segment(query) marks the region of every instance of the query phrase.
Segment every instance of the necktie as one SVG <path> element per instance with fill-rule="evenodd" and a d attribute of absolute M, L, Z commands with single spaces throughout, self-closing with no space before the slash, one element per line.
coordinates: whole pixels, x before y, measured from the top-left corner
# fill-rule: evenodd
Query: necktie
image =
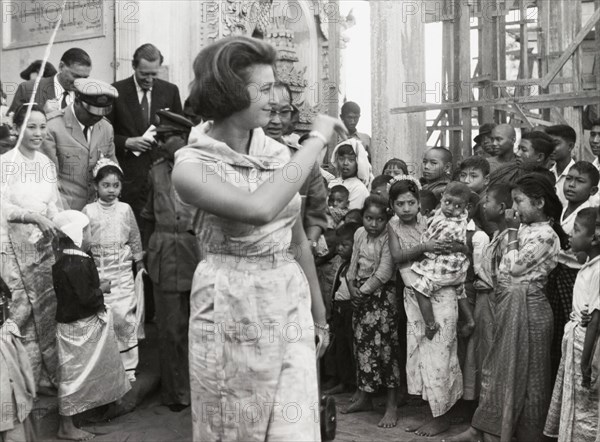
<path fill-rule="evenodd" d="M 66 107 L 67 105 L 67 97 L 69 94 L 69 92 L 68 91 L 64 91 L 62 95 L 61 108 L 62 109 Z"/>
<path fill-rule="evenodd" d="M 149 106 L 147 94 L 148 92 L 149 91 L 145 90 L 143 92 L 143 97 L 141 102 L 142 116 L 143 120 L 144 128 L 147 128 L 149 125 Z"/>
<path fill-rule="evenodd" d="M 83 132 L 85 137 L 86 141 L 89 141 L 89 131 L 91 127 L 92 126 L 84 126 Z"/>

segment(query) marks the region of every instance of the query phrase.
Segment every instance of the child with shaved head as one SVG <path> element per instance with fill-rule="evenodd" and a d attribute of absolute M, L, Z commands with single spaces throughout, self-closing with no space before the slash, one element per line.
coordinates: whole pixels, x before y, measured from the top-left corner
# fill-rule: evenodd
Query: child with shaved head
<path fill-rule="evenodd" d="M 453 159 L 452 154 L 449 150 L 443 147 L 433 147 L 426 151 L 422 163 L 422 177 L 421 181 L 423 186 L 423 190 L 432 191 L 438 200 L 439 200 L 446 187 L 451 180 L 450 177 Z"/>

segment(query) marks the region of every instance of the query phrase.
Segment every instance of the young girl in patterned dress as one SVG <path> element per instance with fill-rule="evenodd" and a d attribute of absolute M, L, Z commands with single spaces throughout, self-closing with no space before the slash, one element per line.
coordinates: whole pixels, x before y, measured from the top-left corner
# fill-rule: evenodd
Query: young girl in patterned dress
<path fill-rule="evenodd" d="M 422 235 L 427 231 L 427 221 L 421 214 L 420 183 L 410 176 L 398 176 L 392 183 L 389 192 L 390 205 L 396 215 L 388 223 L 389 247 L 394 261 L 398 268 L 405 286 L 403 299 L 407 322 L 403 332 L 406 336 L 406 376 L 408 393 L 421 396 L 429 403 L 433 419 L 429 416 L 423 421 L 411 422 L 404 430 L 423 436 L 432 436 L 446 430 L 450 425 L 446 414 L 462 395 L 462 378 L 457 353 L 456 325 L 458 317 L 458 305 L 456 289 L 452 287 L 440 288 L 430 299 L 430 314 L 441 329 L 432 332 L 425 327 L 426 323 L 417 296 L 421 296 L 413 290 L 412 286 L 419 276 L 412 269 L 412 263 L 421 258 L 425 252 L 450 254 L 454 249 L 455 244 L 444 242 L 438 239 L 422 242 Z"/>
<path fill-rule="evenodd" d="M 387 428 L 394 427 L 397 422 L 396 387 L 399 387 L 400 375 L 398 360 L 398 351 L 399 345 L 397 323 L 398 308 L 395 292 L 395 284 L 391 279 L 395 269 L 388 245 L 388 234 L 386 228 L 389 218 L 387 201 L 379 196 L 371 196 L 366 199 L 362 212 L 364 227 L 359 228 L 355 234 L 353 251 L 350 266 L 346 275 L 354 311 L 353 321 L 354 331 L 354 343 L 357 367 L 357 384 L 359 393 L 354 402 L 344 411 L 347 413 L 370 410 L 372 406 L 371 394 L 376 393 L 381 386 L 387 388 L 386 413 L 377 426 Z"/>
<path fill-rule="evenodd" d="M 93 174 L 98 197 L 96 202 L 86 205 L 82 211 L 91 221 L 85 233 L 84 248 L 92 252 L 101 279 L 111 280 L 111 292 L 105 295 L 105 302 L 112 308 L 115 330 L 122 361 L 130 381 L 135 381 L 135 373 L 138 363 L 138 343 L 137 332 L 139 324 L 135 317 L 138 303 L 135 295 L 132 265 L 134 261 L 137 273 L 144 268 L 140 233 L 132 210 L 129 205 L 118 200 L 122 187 L 123 173 L 117 164 L 107 159 L 101 159 L 97 164 Z"/>

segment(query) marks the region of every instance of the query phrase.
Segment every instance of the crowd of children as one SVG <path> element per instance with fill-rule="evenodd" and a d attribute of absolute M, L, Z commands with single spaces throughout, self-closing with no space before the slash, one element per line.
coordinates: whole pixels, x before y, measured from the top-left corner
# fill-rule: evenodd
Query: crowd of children
<path fill-rule="evenodd" d="M 491 140 L 489 153 L 466 158 L 454 169 L 451 152 L 438 146 L 424 152 L 421 180 L 409 174 L 405 162 L 396 158 L 387 162 L 380 176 L 373 177 L 358 142 L 342 142 L 333 151 L 332 161 L 342 176 L 329 182 L 329 229 L 324 236 L 328 252 L 317 259 L 320 281 L 324 289 L 334 340 L 325 357 L 326 394 L 355 391 L 346 413 L 372 410 L 374 394 L 387 394 L 385 412 L 378 425 L 385 428 L 396 426 L 398 409 L 416 394 L 429 403 L 431 417 L 408 425 L 406 429 L 421 436 L 433 436 L 449 429 L 453 414 L 472 419 L 469 430 L 449 440 L 456 441 L 484 440 L 485 435 L 502 440 L 542 440 L 543 434 L 564 441 L 594 441 L 598 432 L 598 346 L 600 311 L 600 206 L 598 198 L 599 162 L 573 161 L 574 130 L 561 125 L 523 134 L 516 153 L 506 147 L 517 142 L 513 129 L 501 126 L 487 134 Z M 595 155 L 600 154 L 600 135 L 590 140 Z M 359 208 L 362 217 L 350 217 Z M 502 151 L 502 161 L 498 160 L 495 150 Z"/>
<path fill-rule="evenodd" d="M 425 420 L 411 422 L 405 429 L 420 436 L 434 436 L 449 429 L 453 412 L 471 418 L 471 427 L 451 441 L 476 441 L 488 435 L 503 440 L 539 440 L 545 435 L 573 442 L 596 440 L 599 427 L 598 389 L 600 316 L 600 123 L 594 125 L 589 144 L 597 157 L 593 163 L 571 159 L 576 139 L 572 128 L 563 125 L 523 134 L 514 156 L 515 130 L 504 124 L 490 130 L 489 159 L 483 155 L 466 158 L 455 169 L 450 151 L 438 146 L 424 152 L 421 179 L 416 178 L 400 158 L 387 161 L 380 175 L 374 177 L 368 155 L 360 141 L 352 137 L 333 148 L 331 160 L 339 176 L 322 173 L 328 192 L 327 228 L 314 249 L 318 276 L 334 340 L 322 363 L 327 393 L 355 392 L 344 414 L 372 410 L 377 393 L 386 393 L 385 412 L 378 425 L 386 429 L 397 425 L 399 407 L 418 396 L 428 403 L 431 412 Z M 101 158 L 92 172 L 98 199 L 79 211 L 62 211 L 52 218 L 58 231 L 51 274 L 56 295 L 56 332 L 57 368 L 50 378 L 56 380 L 60 419 L 59 437 L 82 440 L 94 436 L 74 425 L 73 415 L 120 399 L 132 388 L 138 363 L 138 339 L 142 337 L 140 312 L 141 292 L 135 289 L 134 274 L 145 272 L 142 242 L 147 244 L 149 269 L 163 314 L 159 319 L 163 402 L 176 412 L 190 404 L 187 343 L 190 285 L 199 254 L 190 230 L 195 212 L 176 198 L 171 181 L 174 152 L 185 144 L 192 124 L 165 111 L 166 122 L 157 129 L 162 156 L 150 174 L 152 194 L 141 216 L 153 227 L 140 233 L 132 208 L 118 200 L 125 176 L 117 163 Z M 24 410 L 30 410 L 39 384 L 27 347 L 20 344 L 17 325 L 3 312 L 0 344 L 2 348 L 0 384 L 13 413 L 3 414 L 0 426 L 3 436 L 27 439 L 32 427 Z M 10 297 L 10 287 L 2 286 L 3 295 Z"/>

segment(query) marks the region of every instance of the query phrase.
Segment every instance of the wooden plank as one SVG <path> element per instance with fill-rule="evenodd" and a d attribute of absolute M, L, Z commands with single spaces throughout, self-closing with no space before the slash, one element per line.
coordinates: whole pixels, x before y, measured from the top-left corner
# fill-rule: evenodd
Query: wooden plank
<path fill-rule="evenodd" d="M 461 88 L 461 101 L 472 101 L 471 95 L 472 91 L 469 83 L 471 78 L 470 31 L 470 10 L 467 2 L 456 2 L 462 8 L 458 25 L 459 51 L 459 76 Z M 461 120 L 463 128 L 462 135 L 462 141 L 456 150 L 460 152 L 458 158 L 454 157 L 455 163 L 459 164 L 463 159 L 471 155 L 472 133 L 472 108 L 463 108 L 461 111 Z"/>
<path fill-rule="evenodd" d="M 567 47 L 559 58 L 550 68 L 540 83 L 543 88 L 547 88 L 568 60 L 573 54 L 588 34 L 600 19 L 600 9 L 598 7 L 570 44 Z"/>
<path fill-rule="evenodd" d="M 553 106 L 562 107 L 570 107 L 575 106 L 579 107 L 598 102 L 598 95 L 597 91 L 580 91 L 566 93 L 508 98 L 501 98 L 494 100 L 473 101 L 465 102 L 447 102 L 439 104 L 429 104 L 396 108 L 391 109 L 389 113 L 398 114 L 427 111 L 432 110 L 453 110 L 468 107 L 494 106 L 498 104 L 503 105 L 511 105 L 515 103 L 525 106 L 542 109 L 549 109 Z"/>
<path fill-rule="evenodd" d="M 446 114 L 446 110 L 441 110 L 436 117 L 433 122 L 431 126 L 428 126 L 428 134 L 427 139 L 429 139 L 433 132 L 433 131 L 437 130 L 437 128 L 442 119 Z"/>

